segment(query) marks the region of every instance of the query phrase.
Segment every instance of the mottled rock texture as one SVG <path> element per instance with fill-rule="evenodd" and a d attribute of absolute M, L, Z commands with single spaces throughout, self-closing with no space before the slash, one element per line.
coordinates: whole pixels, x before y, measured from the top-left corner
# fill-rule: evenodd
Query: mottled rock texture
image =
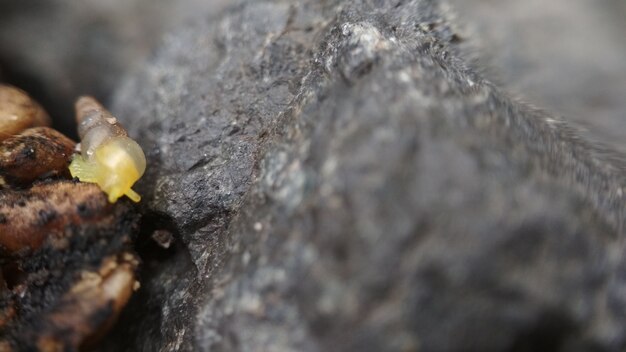
<path fill-rule="evenodd" d="M 624 166 L 620 155 L 593 145 L 558 118 L 514 100 L 479 74 L 465 34 L 437 1 L 302 1 L 244 1 L 221 14 L 173 32 L 143 71 L 129 80 L 118 92 L 114 109 L 148 152 L 149 171 L 139 186 L 149 229 L 172 231 L 176 240 L 172 248 L 159 250 L 147 240 L 140 251 L 144 258 L 143 286 L 102 350 L 281 350 L 552 351 L 623 350 L 626 346 L 626 305 L 622 234 Z"/>
<path fill-rule="evenodd" d="M 341 350 L 368 351 L 620 351 L 626 349 L 626 284 L 623 237 L 625 165 L 622 155 L 591 142 L 591 137 L 621 149 L 617 138 L 605 138 L 605 131 L 620 135 L 620 70 L 618 30 L 590 25 L 573 36 L 574 48 L 580 33 L 591 52 L 572 51 L 529 51 L 541 36 L 528 13 L 544 15 L 545 23 L 558 16 L 557 5 L 537 1 L 517 2 L 514 11 L 487 12 L 512 1 L 457 0 L 459 18 L 437 0 L 240 1 L 219 13 L 200 1 L 184 9 L 202 18 L 169 34 L 148 63 L 139 65 L 146 49 L 126 44 L 135 32 L 129 19 L 162 18 L 155 24 L 178 22 L 157 14 L 137 1 L 98 1 L 99 6 L 111 5 L 109 17 L 80 2 L 54 1 L 38 12 L 1 0 L 0 5 L 34 17 L 23 22 L 0 21 L 0 28 L 20 28 L 0 33 L 2 79 L 24 78 L 69 107 L 76 93 L 115 94 L 113 110 L 145 149 L 149 162 L 147 174 L 138 186 L 144 218 L 137 249 L 143 260 L 141 287 L 100 351 L 318 351 Z M 590 134 L 582 134 L 560 119 L 509 96 L 509 88 L 554 109 L 584 109 L 566 120 L 604 121 Z M 596 17 L 612 6 L 618 14 L 618 1 L 557 1 L 588 23 L 613 23 Z M 77 51 L 30 49 L 28 43 L 46 43 L 47 25 Z M 561 75 L 537 74 L 520 63 L 552 63 Z M 108 78 L 123 76 L 127 64 L 142 66 L 117 89 Z M 171 246 L 162 249 L 151 239 L 153 231 L 174 236 Z M 158 38 L 164 26 L 137 35 L 147 46 Z M 85 20 L 95 13 L 102 16 L 102 32 Z M 606 94 L 584 89 L 582 81 L 606 89 Z M 599 65 L 587 65 L 586 57 L 593 57 Z M 89 33 L 101 33 L 104 39 L 96 40 Z M 604 85 L 602 77 L 616 77 Z M 86 69 L 82 63 L 99 63 Z"/>

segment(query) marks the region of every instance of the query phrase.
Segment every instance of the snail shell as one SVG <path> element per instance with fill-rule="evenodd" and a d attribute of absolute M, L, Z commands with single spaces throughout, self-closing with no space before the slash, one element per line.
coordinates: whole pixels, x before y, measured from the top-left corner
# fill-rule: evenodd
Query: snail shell
<path fill-rule="evenodd" d="M 80 97 L 76 103 L 76 109 L 79 135 L 81 139 L 81 155 L 75 155 L 69 168 L 72 176 L 77 177 L 80 181 L 95 183 L 108 195 L 108 199 L 112 203 L 124 195 L 137 202 L 142 198 L 130 188 L 143 175 L 146 165 L 145 156 L 141 148 L 135 141 L 128 137 L 126 130 L 122 127 L 114 116 L 104 108 L 93 97 Z"/>

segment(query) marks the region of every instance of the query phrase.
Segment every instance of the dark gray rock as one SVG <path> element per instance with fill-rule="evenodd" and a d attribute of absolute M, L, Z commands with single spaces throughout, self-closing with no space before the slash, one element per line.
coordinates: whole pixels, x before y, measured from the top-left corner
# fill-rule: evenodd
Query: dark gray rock
<path fill-rule="evenodd" d="M 152 229 L 172 231 L 176 240 L 171 250 L 158 249 L 148 241 L 138 244 L 144 259 L 143 286 L 102 350 L 120 350 L 259 350 L 554 351 L 623 350 L 626 346 L 626 305 L 622 234 L 624 167 L 621 156 L 585 141 L 561 120 L 512 99 L 476 72 L 462 34 L 437 1 L 301 1 L 250 1 L 232 7 L 222 14 L 171 34 L 149 64 L 118 91 L 114 110 L 148 152 L 148 171 L 138 188 L 144 197 L 146 238 Z"/>

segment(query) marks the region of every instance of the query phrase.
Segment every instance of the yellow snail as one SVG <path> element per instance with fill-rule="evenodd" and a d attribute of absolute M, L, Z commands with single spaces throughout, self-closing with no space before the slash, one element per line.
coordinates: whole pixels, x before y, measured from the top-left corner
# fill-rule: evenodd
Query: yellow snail
<path fill-rule="evenodd" d="M 129 138 L 125 129 L 118 123 L 117 119 L 92 97 L 80 97 L 76 103 L 76 113 L 78 125 L 78 133 L 81 139 L 80 148 L 82 154 L 75 155 L 69 167 L 72 177 L 76 177 L 83 182 L 96 183 L 108 196 L 109 201 L 113 203 L 124 194 L 135 202 L 139 202 L 142 197 L 130 188 L 144 173 L 146 165 L 145 156 L 140 146 L 133 140 Z"/>

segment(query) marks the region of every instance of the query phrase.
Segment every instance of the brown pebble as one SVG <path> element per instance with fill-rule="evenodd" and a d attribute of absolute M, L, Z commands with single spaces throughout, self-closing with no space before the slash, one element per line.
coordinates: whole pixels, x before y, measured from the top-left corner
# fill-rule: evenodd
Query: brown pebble
<path fill-rule="evenodd" d="M 15 87 L 7 85 L 0 84 L 0 141 L 15 135 L 28 128 L 50 125 L 50 118 L 43 108 L 23 91 Z"/>
<path fill-rule="evenodd" d="M 19 256 L 26 255 L 39 248 L 46 240 L 50 240 L 59 245 L 66 242 L 61 240 L 65 227 L 74 224 L 81 224 L 99 221 L 110 214 L 112 207 L 97 185 L 70 181 L 57 181 L 59 182 L 37 184 L 30 189 L 21 191 L 17 190 L 6 190 L 0 193 L 0 212 L 4 220 L 0 225 L 0 253 L 9 256 Z"/>
<path fill-rule="evenodd" d="M 86 347 L 93 346 L 111 327 L 132 295 L 135 279 L 135 271 L 137 267 L 135 256 L 129 253 L 117 256 L 105 258 L 102 263 L 100 269 L 84 273 L 79 281 L 75 283 L 56 305 L 54 309 L 42 318 L 50 330 L 42 332 L 37 344 L 40 350 L 63 350 L 73 350 L 78 347 Z M 126 260 L 129 256 L 134 259 L 130 261 Z"/>
<path fill-rule="evenodd" d="M 173 234 L 169 231 L 164 229 L 159 229 L 161 230 L 156 230 L 152 233 L 151 237 L 156 243 L 158 245 L 162 248 L 167 249 L 171 246 L 174 240 Z"/>
<path fill-rule="evenodd" d="M 28 129 L 18 134 L 0 142 L 0 175 L 7 184 L 26 185 L 37 179 L 52 176 L 62 176 L 70 178 L 68 166 L 74 151 L 75 143 L 59 132 L 49 127 L 37 127 Z"/>

